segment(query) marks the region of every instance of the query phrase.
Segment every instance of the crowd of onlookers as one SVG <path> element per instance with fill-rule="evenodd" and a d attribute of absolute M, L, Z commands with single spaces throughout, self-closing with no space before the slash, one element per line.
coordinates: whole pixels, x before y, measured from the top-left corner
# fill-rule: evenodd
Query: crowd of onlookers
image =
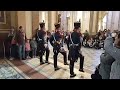
<path fill-rule="evenodd" d="M 10 33 L 9 33 L 7 38 L 6 39 L 4 43 L 6 44 L 4 44 L 5 46 L 5 56 L 11 60 L 13 60 L 15 58 L 19 58 L 20 60 L 24 60 L 28 58 L 30 58 L 30 56 L 32 57 L 36 57 L 37 43 L 35 39 L 35 37 L 34 37 L 31 39 L 27 39 L 26 35 L 22 26 L 20 26 L 18 30 L 14 30 L 16 29 L 13 27 L 11 28 Z"/>
<path fill-rule="evenodd" d="M 83 43 L 82 43 L 84 47 L 87 47 L 99 49 L 104 48 L 104 41 L 106 38 L 107 37 L 110 35 L 114 38 L 116 34 L 118 31 L 119 30 L 114 30 L 111 34 L 109 28 L 108 30 L 106 29 L 102 30 L 104 31 L 100 30 L 99 29 L 99 33 L 98 31 L 97 34 L 92 36 L 91 37 L 86 29 L 85 33 L 83 35 Z"/>

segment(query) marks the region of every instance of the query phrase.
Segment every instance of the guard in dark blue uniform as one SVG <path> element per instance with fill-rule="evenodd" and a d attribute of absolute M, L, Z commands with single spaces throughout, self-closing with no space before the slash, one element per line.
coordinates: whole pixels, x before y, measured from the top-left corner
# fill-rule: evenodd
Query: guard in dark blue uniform
<path fill-rule="evenodd" d="M 74 72 L 74 62 L 78 60 L 78 57 L 80 57 L 80 67 L 79 71 L 85 72 L 84 71 L 83 69 L 84 57 L 81 52 L 81 43 L 82 43 L 81 39 L 80 26 L 80 22 L 75 22 L 74 24 L 74 28 L 73 32 L 69 35 L 69 40 L 68 38 L 69 44 L 69 52 L 70 58 L 69 56 L 70 60 L 70 77 L 75 77 L 76 75 Z"/>
<path fill-rule="evenodd" d="M 45 63 L 48 63 L 49 65 L 48 57 L 49 59 L 49 54 L 50 50 L 49 49 L 46 35 L 45 28 L 45 23 L 43 22 L 41 23 L 40 24 L 40 28 L 41 28 L 38 32 L 37 38 L 38 42 L 38 48 L 39 46 L 38 50 L 39 49 L 40 63 L 41 65 L 44 64 L 43 60 L 43 56 L 46 51 L 46 59 Z"/>
<path fill-rule="evenodd" d="M 55 25 L 55 34 L 54 32 L 50 38 L 50 42 L 53 47 L 54 57 L 53 55 L 54 59 L 54 65 L 55 71 L 60 69 L 57 65 L 57 57 L 60 52 L 64 57 L 64 65 L 68 65 L 67 60 L 67 54 L 63 47 L 63 39 L 62 41 L 63 37 L 61 34 L 60 28 L 60 24 L 58 23 L 56 24 Z"/>

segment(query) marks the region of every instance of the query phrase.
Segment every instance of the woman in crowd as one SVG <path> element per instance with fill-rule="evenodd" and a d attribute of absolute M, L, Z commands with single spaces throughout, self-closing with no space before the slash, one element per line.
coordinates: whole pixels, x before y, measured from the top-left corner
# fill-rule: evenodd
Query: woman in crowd
<path fill-rule="evenodd" d="M 27 39 L 25 45 L 26 57 L 28 60 L 30 57 L 29 53 L 30 54 L 31 47 L 30 49 L 30 44 L 29 39 Z"/>
<path fill-rule="evenodd" d="M 12 27 L 9 34 L 8 35 L 8 40 L 9 38 L 8 42 L 10 47 L 9 49 L 10 53 L 10 60 L 13 60 L 14 59 L 16 55 L 15 56 L 16 52 L 16 48 L 15 35 L 15 31 L 14 27 Z"/>
<path fill-rule="evenodd" d="M 32 52 L 32 57 L 35 58 L 36 58 L 37 47 L 37 43 L 35 39 L 35 37 L 33 37 L 33 38 L 30 42 L 30 44 Z"/>

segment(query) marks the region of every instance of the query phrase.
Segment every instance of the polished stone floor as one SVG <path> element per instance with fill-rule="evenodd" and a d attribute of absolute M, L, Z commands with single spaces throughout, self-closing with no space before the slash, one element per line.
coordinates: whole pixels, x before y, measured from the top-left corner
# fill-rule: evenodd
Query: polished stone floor
<path fill-rule="evenodd" d="M 24 75 L 23 77 L 22 74 L 21 74 L 13 67 L 5 60 L 0 60 L 0 79 L 24 79 Z"/>
<path fill-rule="evenodd" d="M 50 51 L 51 49 L 50 55 L 50 59 L 49 57 L 50 64 L 48 65 L 49 64 L 40 65 L 39 60 L 38 58 L 35 58 L 22 61 L 17 61 L 17 63 L 23 63 L 19 65 L 18 64 L 14 64 L 14 59 L 12 62 L 8 60 L 0 60 L 0 79 L 25 79 L 23 78 L 29 79 L 33 79 L 31 78 L 37 79 L 41 79 L 45 78 L 50 79 L 70 79 L 69 70 L 69 66 L 63 65 L 63 56 L 60 54 L 59 53 L 58 60 L 58 65 L 61 69 L 57 71 L 54 71 L 53 62 L 53 55 L 52 48 L 50 45 Z M 84 67 L 85 71 L 84 73 L 78 71 L 79 67 L 79 59 L 75 64 L 75 68 L 74 70 L 77 75 L 77 76 L 72 79 L 90 79 L 90 74 L 94 72 L 95 68 L 100 62 L 100 54 L 104 51 L 102 50 L 98 50 L 86 48 L 82 47 L 82 52 L 85 57 Z M 24 64 L 25 65 L 26 65 L 30 68 L 34 69 L 35 70 L 33 74 L 34 74 L 36 75 L 30 76 L 26 74 L 29 74 L 31 71 L 31 69 L 27 70 L 27 73 L 23 72 L 25 68 Z M 65 49 L 67 50 L 66 46 L 65 44 Z M 41 76 L 42 74 L 44 76 Z M 20 66 L 21 68 L 18 67 Z M 37 75 L 35 74 L 37 73 Z M 40 73 L 41 75 L 39 75 Z"/>

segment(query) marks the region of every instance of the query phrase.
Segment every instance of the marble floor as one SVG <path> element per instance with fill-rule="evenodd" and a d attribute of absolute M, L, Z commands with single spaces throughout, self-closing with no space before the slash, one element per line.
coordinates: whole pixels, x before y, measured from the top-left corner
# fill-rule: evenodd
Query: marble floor
<path fill-rule="evenodd" d="M 20 73 L 12 66 L 5 60 L 0 60 L 0 79 L 25 79 L 23 75 Z"/>
<path fill-rule="evenodd" d="M 60 54 L 59 53 L 58 60 L 58 65 L 61 69 L 57 71 L 54 71 L 53 62 L 53 55 L 52 48 L 50 45 L 50 51 L 51 49 L 50 55 L 50 59 L 49 57 L 50 64 L 48 64 L 40 65 L 39 59 L 38 58 L 34 58 L 22 61 L 16 60 L 11 61 L 4 59 L 0 60 L 0 79 L 70 79 L 69 68 L 68 64 L 67 66 L 63 64 L 63 56 Z M 75 77 L 71 79 L 91 79 L 91 73 L 93 73 L 95 69 L 95 68 L 100 62 L 100 54 L 104 51 L 102 50 L 98 50 L 86 48 L 82 47 L 82 52 L 85 57 L 84 68 L 85 72 L 83 73 L 78 71 L 79 69 L 79 60 L 75 63 L 75 67 L 74 72 L 78 75 Z M 65 48 L 67 51 L 66 45 Z"/>

